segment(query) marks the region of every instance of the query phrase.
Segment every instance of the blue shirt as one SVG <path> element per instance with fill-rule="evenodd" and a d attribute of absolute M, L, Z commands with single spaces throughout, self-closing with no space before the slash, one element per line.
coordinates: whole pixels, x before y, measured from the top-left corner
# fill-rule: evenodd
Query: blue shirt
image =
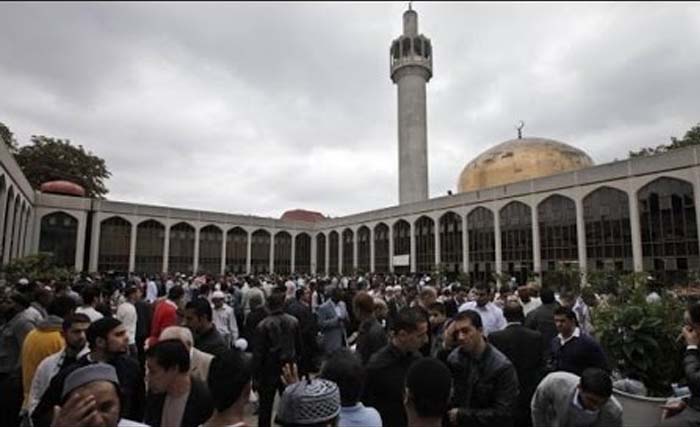
<path fill-rule="evenodd" d="M 339 417 L 338 427 L 382 427 L 382 420 L 377 410 L 370 407 L 366 407 L 359 401 L 355 406 L 342 406 Z"/>

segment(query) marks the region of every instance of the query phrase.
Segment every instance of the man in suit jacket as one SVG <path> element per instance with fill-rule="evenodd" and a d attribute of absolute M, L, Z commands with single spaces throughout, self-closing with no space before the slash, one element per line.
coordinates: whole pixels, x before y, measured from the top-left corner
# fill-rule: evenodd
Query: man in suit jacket
<path fill-rule="evenodd" d="M 194 348 L 194 340 L 191 331 L 187 328 L 179 326 L 172 326 L 163 330 L 158 340 L 176 339 L 180 340 L 186 347 L 190 355 L 190 374 L 193 378 L 197 379 L 206 384 L 208 380 L 208 376 L 211 363 L 214 356 Z"/>
<path fill-rule="evenodd" d="M 489 334 L 488 341 L 509 358 L 515 367 L 520 385 L 520 391 L 515 418 L 515 427 L 532 427 L 530 412 L 530 402 L 536 388 L 544 374 L 545 361 L 543 349 L 543 338 L 541 333 L 527 328 L 523 326 L 524 318 L 524 310 L 518 301 L 511 301 L 506 303 L 503 313 L 508 323 L 505 329 Z"/>
<path fill-rule="evenodd" d="M 146 410 L 144 422 L 151 427 L 198 427 L 208 420 L 213 411 L 211 397 L 205 384 L 190 376 L 190 358 L 186 347 L 180 340 L 172 339 L 160 341 L 154 346 L 149 349 L 146 355 L 146 364 L 148 368 L 148 376 L 149 392 L 146 402 Z"/>
<path fill-rule="evenodd" d="M 343 347 L 347 344 L 346 329 L 346 324 L 348 321 L 348 314 L 346 306 L 342 299 L 342 289 L 335 287 L 330 292 L 331 298 L 318 307 L 317 314 L 319 328 L 323 336 L 321 345 L 325 355 L 329 355 L 339 348 Z"/>

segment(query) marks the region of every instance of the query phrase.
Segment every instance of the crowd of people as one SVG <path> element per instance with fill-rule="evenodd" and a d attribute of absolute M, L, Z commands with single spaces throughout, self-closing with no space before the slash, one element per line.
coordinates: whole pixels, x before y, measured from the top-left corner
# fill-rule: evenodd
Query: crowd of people
<path fill-rule="evenodd" d="M 623 408 L 613 395 L 612 368 L 594 334 L 590 310 L 597 297 L 585 288 L 581 295 L 559 294 L 534 282 L 516 287 L 511 281 L 497 290 L 494 283 L 478 282 L 472 287 L 430 276 L 359 275 L 350 277 L 280 276 L 146 276 L 110 274 L 78 277 L 73 282 L 20 280 L 0 288 L 0 427 L 161 427 L 324 426 L 357 427 L 622 426 Z M 682 335 L 687 344 L 684 365 L 691 396 L 663 425 L 692 425 L 700 421 L 700 304 L 688 308 Z"/>

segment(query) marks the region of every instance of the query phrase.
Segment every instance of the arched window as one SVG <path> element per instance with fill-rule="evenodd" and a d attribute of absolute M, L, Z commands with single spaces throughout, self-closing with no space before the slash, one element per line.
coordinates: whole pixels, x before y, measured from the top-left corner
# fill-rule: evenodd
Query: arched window
<path fill-rule="evenodd" d="M 129 258 L 131 239 L 131 223 L 120 217 L 113 217 L 103 221 L 100 225 L 98 265 L 98 271 L 105 272 L 111 270 L 124 273 L 129 271 Z"/>
<path fill-rule="evenodd" d="M 550 272 L 557 271 L 562 263 L 567 264 L 576 264 L 578 260 L 578 255 L 575 202 L 571 199 L 560 195 L 552 195 L 540 203 L 538 207 L 538 217 L 541 251 L 541 258 L 543 277 Z"/>
<path fill-rule="evenodd" d="M 208 225 L 200 230 L 199 243 L 199 271 L 207 274 L 216 275 L 220 274 L 221 270 L 221 260 L 223 240 L 223 233 L 221 229 L 213 225 Z"/>
<path fill-rule="evenodd" d="M 325 265 L 326 259 L 326 237 L 323 233 L 319 233 L 316 237 L 316 245 L 317 249 L 316 256 L 317 263 L 316 266 L 316 270 L 318 274 L 327 274 Z"/>
<path fill-rule="evenodd" d="M 171 227 L 170 232 L 169 259 L 169 271 L 178 273 L 177 272 L 190 275 L 194 273 L 194 253 L 195 231 L 194 227 L 184 222 L 181 222 Z"/>
<path fill-rule="evenodd" d="M 623 191 L 607 187 L 602 187 L 587 195 L 583 200 L 584 220 L 586 237 L 587 267 L 588 271 L 601 271 L 605 270 L 626 271 L 633 271 L 633 265 L 629 211 L 629 203 L 627 194 Z"/>
<path fill-rule="evenodd" d="M 469 268 L 471 280 L 480 281 L 491 281 L 494 270 L 495 254 L 494 213 L 488 209 L 483 207 L 477 207 L 468 214 L 467 218 L 469 253 Z"/>
<path fill-rule="evenodd" d="M 358 270 L 363 273 L 370 272 L 370 229 L 366 226 L 361 226 L 358 230 Z"/>
<path fill-rule="evenodd" d="M 270 253 L 271 237 L 270 233 L 264 230 L 257 230 L 252 234 L 251 249 L 251 269 L 253 274 L 262 274 L 269 273 Z"/>
<path fill-rule="evenodd" d="M 309 235 L 305 233 L 300 233 L 295 238 L 295 272 L 302 274 L 309 274 L 311 270 L 311 239 Z"/>
<path fill-rule="evenodd" d="M 434 221 L 430 218 L 426 216 L 422 216 L 416 221 L 414 229 L 416 250 L 416 268 L 417 272 L 426 273 L 431 273 L 434 267 L 435 261 L 435 238 Z"/>
<path fill-rule="evenodd" d="M 235 227 L 226 233 L 226 270 L 231 273 L 236 274 L 246 274 L 248 234 L 242 227 Z"/>
<path fill-rule="evenodd" d="M 410 271 L 410 258 L 411 254 L 410 235 L 410 224 L 404 220 L 399 220 L 393 225 L 394 249 L 394 271 L 398 274 L 408 274 Z"/>
<path fill-rule="evenodd" d="M 331 231 L 329 235 L 329 274 L 336 275 L 338 274 L 339 258 L 339 234 L 335 231 Z"/>
<path fill-rule="evenodd" d="M 643 260 L 643 270 L 651 272 L 665 283 L 673 283 L 685 281 L 688 271 L 699 270 L 700 264 L 698 257 L 698 237 L 694 199 L 694 193 L 692 185 L 688 182 L 673 178 L 664 177 L 655 180 L 640 189 L 638 193 Z"/>
<path fill-rule="evenodd" d="M 354 266 L 354 232 L 350 229 L 345 229 L 342 234 L 343 240 L 343 249 L 342 272 L 343 275 L 348 275 L 352 273 Z"/>
<path fill-rule="evenodd" d="M 527 205 L 523 203 L 515 201 L 508 204 L 501 209 L 499 213 L 501 236 L 502 264 L 502 271 L 513 277 L 516 277 L 518 284 L 526 284 L 529 273 L 533 273 L 532 216 L 531 208 Z"/>
<path fill-rule="evenodd" d="M 457 214 L 453 212 L 447 212 L 440 218 L 439 225 L 441 256 L 441 264 L 448 272 L 455 273 L 462 271 L 463 254 L 462 231 L 462 218 Z"/>
<path fill-rule="evenodd" d="M 380 273 L 389 273 L 389 227 L 383 223 L 379 223 L 375 228 L 374 232 L 375 248 L 375 272 Z"/>
<path fill-rule="evenodd" d="M 280 231 L 274 236 L 274 272 L 277 274 L 291 274 L 291 253 L 292 237 L 288 232 Z"/>
<path fill-rule="evenodd" d="M 135 268 L 136 272 L 148 274 L 160 273 L 163 269 L 163 256 L 164 248 L 165 226 L 154 220 L 148 220 L 141 223 L 137 226 L 137 232 Z"/>
<path fill-rule="evenodd" d="M 63 212 L 57 212 L 44 216 L 41 221 L 39 251 L 51 255 L 56 265 L 61 267 L 74 268 L 78 227 L 78 223 L 77 219 L 70 215 Z"/>

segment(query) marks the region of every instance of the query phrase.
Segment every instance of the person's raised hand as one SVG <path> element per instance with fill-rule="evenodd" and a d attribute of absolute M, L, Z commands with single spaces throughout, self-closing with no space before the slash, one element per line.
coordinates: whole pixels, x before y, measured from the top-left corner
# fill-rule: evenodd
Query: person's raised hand
<path fill-rule="evenodd" d="M 98 415 L 95 399 L 93 395 L 88 395 L 84 396 L 76 393 L 70 397 L 62 407 L 54 406 L 53 417 L 51 427 L 89 427 L 96 424 L 96 419 Z"/>
<path fill-rule="evenodd" d="M 300 381 L 298 370 L 296 363 L 286 363 L 282 368 L 282 372 L 281 379 L 284 385 L 287 386 L 295 383 Z"/>

